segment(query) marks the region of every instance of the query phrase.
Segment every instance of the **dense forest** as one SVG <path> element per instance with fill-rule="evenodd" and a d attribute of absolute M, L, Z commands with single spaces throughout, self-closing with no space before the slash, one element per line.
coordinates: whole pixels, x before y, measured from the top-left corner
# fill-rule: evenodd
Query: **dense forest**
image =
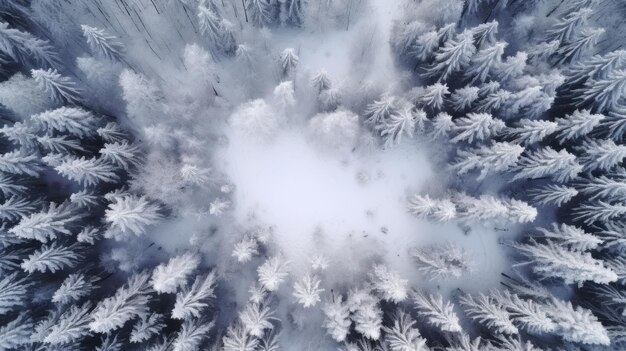
<path fill-rule="evenodd" d="M 621 0 L 0 0 L 0 350 L 278 351 L 283 350 L 400 351 L 461 351 L 626 350 L 626 4 Z"/>

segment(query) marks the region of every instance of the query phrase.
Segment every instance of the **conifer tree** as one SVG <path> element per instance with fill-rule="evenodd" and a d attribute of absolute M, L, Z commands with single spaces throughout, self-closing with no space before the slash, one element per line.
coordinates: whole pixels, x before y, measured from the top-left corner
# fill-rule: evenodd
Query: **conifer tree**
<path fill-rule="evenodd" d="M 54 273 L 63 269 L 75 267 L 83 257 L 78 251 L 78 245 L 63 246 L 54 241 L 51 245 L 42 245 L 41 248 L 34 252 L 21 262 L 21 266 L 24 271 L 31 274 L 37 271 L 43 273 L 49 272 Z"/>
<path fill-rule="evenodd" d="M 141 318 L 135 323 L 131 332 L 130 338 L 130 342 L 135 343 L 141 343 L 151 339 L 155 335 L 157 334 L 166 326 L 163 319 L 163 316 L 157 313 L 152 313 L 148 316 L 145 316 Z"/>
<path fill-rule="evenodd" d="M 90 334 L 89 327 L 91 304 L 88 302 L 80 306 L 72 306 L 60 316 L 58 320 L 50 329 L 48 334 L 44 339 L 44 343 L 55 344 L 66 344 L 80 339 Z"/>
<path fill-rule="evenodd" d="M 85 25 L 81 25 L 82 32 L 91 50 L 98 55 L 113 61 L 122 61 L 123 46 L 116 40 L 116 38 L 108 34 L 105 30 Z"/>
<path fill-rule="evenodd" d="M 31 70 L 32 76 L 38 84 L 40 88 L 46 92 L 52 100 L 58 103 L 63 103 L 76 104 L 82 101 L 82 90 L 78 89 L 74 81 L 68 77 L 60 75 L 56 69 L 41 70 L 43 69 Z"/>
<path fill-rule="evenodd" d="M 326 302 L 323 309 L 325 317 L 323 326 L 327 329 L 327 331 L 335 341 L 340 342 L 344 341 L 349 333 L 352 322 L 349 318 L 350 312 L 348 305 L 344 303 L 341 295 L 334 295 L 333 293 L 331 301 Z"/>
<path fill-rule="evenodd" d="M 576 283 L 581 284 L 586 281 L 592 281 L 598 284 L 606 284 L 617 280 L 617 275 L 611 270 L 605 267 L 602 262 L 593 258 L 590 253 L 571 250 L 554 242 L 549 240 L 545 243 L 540 243 L 532 240 L 527 244 L 514 244 L 513 246 L 528 258 L 527 262 L 533 264 L 532 270 L 536 273 L 547 278 L 557 278 L 562 279 L 567 284 L 571 284 Z"/>
<path fill-rule="evenodd" d="M 447 42 L 444 47 L 439 49 L 435 56 L 435 61 L 433 65 L 427 69 L 426 76 L 431 77 L 437 77 L 443 81 L 447 80 L 451 74 L 455 73 L 467 67 L 470 63 L 470 61 L 476 50 L 474 43 L 474 33 L 468 29 L 463 32 L 458 34 L 456 38 Z"/>
<path fill-rule="evenodd" d="M 114 295 L 99 302 L 91 314 L 92 319 L 89 325 L 91 331 L 99 333 L 107 333 L 120 328 L 128 321 L 140 316 L 146 315 L 148 311 L 148 305 L 151 290 L 149 282 L 150 276 L 149 272 L 143 272 L 131 276 L 125 285 L 119 288 Z"/>
<path fill-rule="evenodd" d="M 444 302 L 442 296 L 430 294 L 420 290 L 416 290 L 412 296 L 415 307 L 420 314 L 425 317 L 428 323 L 440 329 L 445 332 L 457 333 L 462 331 L 458 317 L 454 311 L 454 305 L 448 301 Z"/>
<path fill-rule="evenodd" d="M 181 255 L 170 258 L 167 264 L 161 264 L 154 269 L 151 280 L 152 288 L 158 293 L 175 293 L 179 287 L 186 285 L 187 278 L 198 266 L 200 263 L 200 259 L 198 255 L 191 253 L 186 253 Z"/>
<path fill-rule="evenodd" d="M 191 287 L 184 287 L 177 293 L 176 300 L 172 313 L 172 318 L 179 319 L 187 319 L 191 317 L 200 318 L 202 311 L 208 307 L 210 302 L 215 296 L 214 292 L 216 284 L 216 276 L 213 271 L 206 275 L 197 275 Z"/>
<path fill-rule="evenodd" d="M 294 284 L 294 290 L 293 295 L 302 306 L 306 308 L 314 306 L 321 301 L 320 295 L 325 289 L 318 288 L 321 282 L 317 276 L 309 274 L 305 274 L 303 278 L 298 281 Z"/>

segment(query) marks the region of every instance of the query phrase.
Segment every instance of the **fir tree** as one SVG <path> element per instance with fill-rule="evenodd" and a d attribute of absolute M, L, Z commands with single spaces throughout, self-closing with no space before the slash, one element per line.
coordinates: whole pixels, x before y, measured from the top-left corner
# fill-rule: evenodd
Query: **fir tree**
<path fill-rule="evenodd" d="M 85 25 L 81 25 L 82 32 L 91 50 L 98 55 L 113 61 L 121 61 L 123 48 L 121 44 L 112 36 L 102 29 L 97 28 Z"/>
<path fill-rule="evenodd" d="M 42 90 L 46 92 L 52 100 L 58 103 L 65 103 L 76 104 L 82 101 L 82 96 L 81 98 L 82 91 L 76 87 L 76 84 L 68 77 L 60 75 L 57 70 L 50 69 L 46 70 L 38 69 L 31 71 L 31 74 Z"/>

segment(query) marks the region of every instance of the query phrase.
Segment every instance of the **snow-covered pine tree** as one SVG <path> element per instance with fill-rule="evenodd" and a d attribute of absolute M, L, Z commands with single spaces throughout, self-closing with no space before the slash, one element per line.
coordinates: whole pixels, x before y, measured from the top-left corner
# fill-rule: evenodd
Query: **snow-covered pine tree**
<path fill-rule="evenodd" d="M 352 322 L 350 319 L 350 310 L 348 304 L 343 301 L 343 296 L 332 294 L 332 298 L 324 304 L 322 309 L 325 316 L 323 326 L 335 341 L 340 342 L 345 340 L 349 333 Z"/>
<path fill-rule="evenodd" d="M 24 277 L 20 276 L 19 272 L 12 272 L 14 273 L 2 275 L 4 276 L 0 280 L 0 316 L 15 310 L 21 308 L 27 299 L 28 298 L 29 288 L 32 284 Z"/>
<path fill-rule="evenodd" d="M 209 322 L 202 319 L 186 319 L 183 323 L 180 329 L 172 343 L 172 351 L 195 351 L 199 350 L 201 344 L 207 337 L 208 332 L 213 328 L 215 323 L 212 321 Z"/>
<path fill-rule="evenodd" d="M 295 283 L 293 289 L 293 295 L 297 300 L 299 304 L 306 308 L 315 306 L 320 300 L 321 302 L 320 295 L 325 289 L 320 288 L 321 280 L 317 276 L 310 274 L 305 274 L 302 278 Z"/>
<path fill-rule="evenodd" d="M 384 342 L 389 346 L 391 351 L 425 351 L 429 350 L 426 344 L 426 340 L 422 338 L 419 331 L 415 326 L 416 322 L 412 319 L 410 315 L 399 310 L 395 315 L 393 327 L 382 327 L 385 334 Z"/>
<path fill-rule="evenodd" d="M 49 272 L 54 273 L 63 269 L 75 267 L 84 256 L 80 253 L 79 246 L 75 244 L 68 246 L 64 246 L 56 241 L 48 245 L 45 244 L 22 261 L 21 266 L 24 271 L 31 274 L 37 271 L 43 273 Z"/>
<path fill-rule="evenodd" d="M 89 329 L 90 313 L 92 307 L 90 302 L 87 302 L 80 306 L 70 306 L 69 309 L 64 312 L 50 329 L 43 341 L 49 344 L 67 344 L 71 342 L 78 341 L 92 333 Z"/>
<path fill-rule="evenodd" d="M 382 125 L 396 112 L 397 108 L 397 101 L 395 97 L 388 95 L 384 95 L 379 99 L 368 105 L 365 114 L 367 116 L 365 122 L 368 125 L 373 127 L 377 126 Z"/>
<path fill-rule="evenodd" d="M 177 293 L 176 300 L 171 316 L 175 319 L 187 319 L 191 317 L 200 318 L 202 314 L 202 311 L 208 307 L 211 301 L 215 296 L 214 292 L 216 284 L 216 274 L 212 271 L 205 275 L 197 275 L 191 287 L 184 287 Z"/>
<path fill-rule="evenodd" d="M 254 337 L 259 338 L 263 337 L 266 330 L 273 330 L 274 328 L 272 321 L 276 319 L 274 310 L 265 303 L 248 303 L 239 314 L 239 319 L 248 334 Z"/>
<path fill-rule="evenodd" d="M 166 264 L 162 263 L 154 269 L 151 280 L 152 288 L 158 293 L 175 293 L 179 287 L 186 285 L 188 277 L 197 269 L 200 262 L 200 256 L 194 253 L 189 252 L 184 254 L 172 257 Z"/>
<path fill-rule="evenodd" d="M 127 322 L 139 316 L 146 316 L 149 310 L 147 305 L 150 299 L 151 288 L 149 272 L 141 272 L 130 277 L 125 285 L 119 288 L 114 295 L 99 302 L 91 314 L 92 319 L 89 325 L 91 331 L 99 333 L 109 333 L 120 328 Z"/>
<path fill-rule="evenodd" d="M 423 88 L 418 88 L 415 94 L 414 101 L 418 104 L 420 104 L 434 111 L 441 109 L 444 104 L 445 97 L 450 94 L 448 88 L 447 84 L 436 83 Z"/>
<path fill-rule="evenodd" d="M 375 265 L 370 273 L 370 277 L 374 290 L 381 295 L 384 300 L 395 303 L 399 303 L 405 300 L 408 296 L 408 280 L 401 278 L 396 272 L 390 271 L 385 265 Z"/>
<path fill-rule="evenodd" d="M 474 46 L 474 33 L 470 30 L 466 30 L 459 34 L 452 40 L 445 43 L 444 47 L 440 48 L 435 55 L 435 61 L 433 65 L 427 69 L 425 76 L 430 77 L 435 77 L 442 81 L 446 81 L 452 74 L 464 69 L 469 65 L 472 57 L 476 51 L 476 46 Z"/>
<path fill-rule="evenodd" d="M 457 171 L 457 174 L 461 175 L 475 169 L 479 169 L 480 173 L 477 179 L 482 180 L 488 175 L 495 172 L 504 172 L 516 163 L 524 150 L 523 146 L 507 143 L 502 143 L 496 142 L 489 145 L 483 145 L 473 149 L 456 151 L 458 156 L 456 161 L 451 167 Z"/>
<path fill-rule="evenodd" d="M 79 107 L 61 107 L 56 109 L 47 111 L 31 116 L 31 119 L 34 124 L 46 130 L 50 133 L 55 132 L 68 133 L 77 137 L 82 138 L 93 136 L 96 132 L 94 129 L 99 124 L 96 118 L 91 112 Z"/>
<path fill-rule="evenodd" d="M 513 142 L 523 144 L 533 144 L 541 141 L 549 135 L 553 134 L 557 130 L 558 126 L 556 122 L 537 120 L 522 119 L 517 122 L 516 127 L 509 127 L 504 129 L 503 133 L 507 139 L 511 139 Z"/>
<path fill-rule="evenodd" d="M 533 202 L 540 205 L 544 205 L 551 204 L 556 206 L 560 206 L 563 204 L 569 202 L 573 198 L 579 194 L 578 190 L 574 188 L 563 185 L 553 184 L 549 184 L 535 189 L 531 189 L 528 193 Z"/>
<path fill-rule="evenodd" d="M 456 119 L 453 131 L 457 134 L 452 138 L 450 140 L 455 143 L 463 141 L 464 142 L 471 143 L 475 141 L 485 141 L 501 132 L 505 127 L 505 123 L 499 119 L 493 118 L 491 114 L 487 113 L 469 113 L 464 117 Z"/>
<path fill-rule="evenodd" d="M 615 219 L 622 218 L 622 216 L 626 215 L 626 203 L 620 202 L 610 202 L 598 200 L 584 202 L 579 205 L 572 211 L 572 215 L 575 220 L 584 222 L 586 225 L 591 225 L 595 222 L 608 223 Z"/>
<path fill-rule="evenodd" d="M 2 219 L 11 222 L 17 221 L 21 218 L 25 217 L 30 213 L 34 212 L 41 204 L 41 200 L 33 200 L 19 197 L 15 196 L 10 197 L 6 198 L 4 203 L 0 204 L 0 219 Z"/>
<path fill-rule="evenodd" d="M 154 336 L 160 333 L 160 332 L 166 325 L 164 321 L 163 315 L 156 313 L 152 313 L 148 316 L 142 316 L 133 326 L 129 339 L 131 343 L 142 343 L 150 339 Z"/>
<path fill-rule="evenodd" d="M 476 53 L 471 59 L 469 66 L 465 71 L 465 75 L 467 78 L 471 78 L 472 83 L 477 82 L 485 82 L 495 69 L 501 65 L 501 58 L 504 53 L 504 50 L 508 44 L 503 42 L 499 42 L 483 48 Z"/>
<path fill-rule="evenodd" d="M 588 110 L 575 110 L 572 114 L 562 118 L 557 119 L 554 121 L 558 124 L 556 136 L 559 140 L 561 144 L 565 143 L 567 141 L 587 135 L 597 126 L 601 123 L 605 116 L 600 114 L 593 114 Z"/>
<path fill-rule="evenodd" d="M 248 334 L 244 326 L 239 322 L 235 322 L 228 327 L 226 333 L 222 339 L 222 350 L 227 351 L 256 351 L 259 344 L 259 340 L 256 338 Z"/>
<path fill-rule="evenodd" d="M 434 326 L 445 332 L 457 333 L 462 331 L 458 317 L 454 311 L 454 305 L 448 301 L 444 301 L 442 296 L 437 294 L 433 295 L 421 290 L 416 290 L 412 295 L 412 299 L 416 310 L 424 317 L 429 324 Z"/>
<path fill-rule="evenodd" d="M 579 60 L 598 44 L 598 40 L 605 32 L 605 28 L 584 28 L 570 41 L 568 41 L 561 45 L 555 54 L 557 57 L 556 61 L 559 63 L 565 63 Z"/>
<path fill-rule="evenodd" d="M 46 92 L 52 100 L 58 103 L 63 103 L 76 104 L 82 101 L 82 96 L 81 98 L 82 91 L 77 87 L 75 82 L 71 79 L 69 77 L 63 76 L 55 69 L 50 69 L 46 70 L 40 69 L 34 69 L 30 71 L 32 76 L 38 84 L 40 88 Z"/>
<path fill-rule="evenodd" d="M 281 257 L 277 256 L 274 256 L 267 259 L 262 265 L 258 267 L 257 272 L 259 277 L 259 281 L 264 288 L 269 291 L 276 291 L 282 282 L 284 281 L 288 274 L 287 269 L 288 262 Z"/>
<path fill-rule="evenodd" d="M 295 50 L 292 48 L 287 48 L 280 53 L 279 60 L 280 71 L 283 78 L 289 78 L 293 76 L 297 67 L 299 63 L 299 58 L 296 54 Z"/>
<path fill-rule="evenodd" d="M 626 95 L 626 70 L 616 70 L 610 73 L 604 78 L 593 79 L 589 80 L 585 83 L 584 87 L 575 91 L 577 93 L 575 100 L 576 106 L 591 106 L 592 111 L 601 112 L 610 111 L 615 109 L 620 106 L 620 99 Z"/>
<path fill-rule="evenodd" d="M 488 296 L 481 293 L 475 298 L 470 295 L 461 296 L 460 301 L 461 305 L 463 305 L 465 313 L 471 318 L 479 322 L 499 334 L 506 334 L 513 335 L 518 334 L 518 328 L 512 323 L 510 314 L 504 306 Z"/>
<path fill-rule="evenodd" d="M 366 289 L 357 289 L 350 292 L 346 303 L 351 313 L 350 318 L 355 323 L 355 330 L 367 338 L 373 340 L 377 340 L 381 337 L 382 319 L 382 311 L 378 303 L 378 299 Z"/>
<path fill-rule="evenodd" d="M 106 143 L 103 148 L 99 150 L 99 152 L 104 160 L 112 164 L 120 167 L 127 171 L 129 171 L 139 165 L 141 161 L 141 149 L 136 145 L 132 145 L 125 141 L 118 143 Z"/>
<path fill-rule="evenodd" d="M 0 155 L 0 171 L 10 174 L 21 175 L 26 175 L 34 177 L 38 177 L 40 172 L 44 169 L 39 158 L 36 154 L 29 153 L 24 149 L 19 149 L 13 151 L 4 153 Z"/>
<path fill-rule="evenodd" d="M 561 335 L 564 340 L 574 342 L 585 344 L 590 344 L 609 345 L 610 341 L 607 331 L 605 328 L 590 311 L 579 306 L 574 307 L 571 302 L 567 302 L 557 299 L 552 299 L 548 305 L 547 312 L 557 325 L 557 333 Z"/>
<path fill-rule="evenodd" d="M 447 199 L 431 199 L 429 195 L 413 195 L 409 200 L 407 206 L 409 213 L 424 219 L 429 219 L 437 221 L 447 221 L 456 218 L 456 207 L 453 202 Z"/>
<path fill-rule="evenodd" d="M 532 264 L 532 271 L 545 278 L 556 278 L 561 279 L 567 284 L 581 284 L 587 281 L 591 281 L 600 284 L 605 284 L 616 281 L 617 277 L 616 273 L 604 266 L 603 262 L 592 257 L 590 253 L 571 250 L 552 241 L 548 240 L 544 243 L 540 243 L 532 239 L 528 243 L 524 244 L 519 243 L 511 245 L 527 257 L 526 264 Z"/>
<path fill-rule="evenodd" d="M 145 233 L 147 227 L 159 221 L 163 216 L 159 213 L 160 207 L 146 199 L 148 198 L 132 195 L 126 195 L 115 198 L 113 202 L 109 204 L 108 208 L 105 212 L 105 221 L 111 224 L 111 228 L 114 232 L 109 234 L 117 238 L 123 238 L 123 233 L 131 233 L 135 235 L 141 235 Z"/>
<path fill-rule="evenodd" d="M 110 163 L 105 157 L 99 158 L 94 157 L 89 159 L 84 157 L 76 158 L 69 156 L 61 158 L 58 163 L 54 165 L 54 169 L 63 176 L 84 186 L 95 186 L 101 183 L 114 183 L 118 182 L 120 178 L 116 173 L 117 168 Z"/>
<path fill-rule="evenodd" d="M 551 333 L 555 331 L 557 327 L 556 323 L 549 317 L 544 306 L 530 299 L 523 299 L 507 290 L 492 290 L 489 295 L 491 299 L 507 310 L 508 316 L 513 323 L 530 333 L 536 334 L 547 333 Z"/>
<path fill-rule="evenodd" d="M 96 289 L 96 278 L 82 273 L 72 273 L 65 278 L 59 287 L 54 293 L 51 301 L 63 305 L 78 302 L 84 298 L 90 296 L 92 291 Z"/>
<path fill-rule="evenodd" d="M 403 108 L 399 109 L 374 128 L 379 131 L 381 136 L 384 138 L 386 147 L 392 146 L 395 144 L 399 144 L 405 134 L 408 138 L 412 138 L 417 124 L 419 120 L 425 120 L 426 116 L 424 112 L 420 110 L 416 110 L 411 106 L 404 106 Z"/>
<path fill-rule="evenodd" d="M 414 260 L 419 270 L 429 275 L 431 279 L 442 277 L 459 277 L 469 271 L 471 263 L 468 253 L 461 247 L 450 242 L 442 244 L 429 246 L 421 248 L 417 248 L 410 251 L 410 255 Z"/>
<path fill-rule="evenodd" d="M 581 29 L 585 27 L 590 16 L 594 11 L 590 8 L 585 7 L 569 13 L 560 19 L 556 21 L 546 33 L 546 41 L 557 40 L 562 43 L 570 42 L 574 39 Z"/>
<path fill-rule="evenodd" d="M 0 327 L 0 350 L 6 351 L 18 349 L 23 345 L 27 345 L 31 343 L 30 336 L 33 329 L 33 323 L 31 317 L 26 312 L 22 312 L 15 318 Z"/>
<path fill-rule="evenodd" d="M 247 16 L 249 16 L 252 22 L 260 26 L 273 23 L 276 19 L 276 9 L 273 3 L 269 0 L 245 0 L 245 4 L 247 12 Z"/>
<path fill-rule="evenodd" d="M 85 25 L 81 25 L 82 32 L 91 50 L 98 55 L 113 61 L 122 61 L 122 56 L 123 48 L 122 44 L 118 42 L 116 38 L 108 34 L 105 30 Z"/>
<path fill-rule="evenodd" d="M 455 111 L 460 112 L 471 108 L 474 103 L 479 99 L 479 94 L 480 88 L 475 86 L 465 86 L 465 87 L 457 89 L 453 93 L 450 98 L 450 105 Z"/>
<path fill-rule="evenodd" d="M 27 66 L 36 66 L 54 67 L 59 64 L 57 56 L 49 42 L 36 37 L 29 33 L 14 28 L 10 28 L 8 23 L 0 21 L 0 52 L 7 56 L 17 63 L 21 63 Z"/>
<path fill-rule="evenodd" d="M 551 231 L 542 227 L 537 230 L 542 233 L 544 237 L 545 237 L 571 249 L 577 251 L 586 251 L 598 248 L 598 246 L 602 244 L 602 240 L 596 236 L 585 232 L 582 228 L 562 223 L 559 225 L 553 222 Z"/>
<path fill-rule="evenodd" d="M 583 166 L 578 163 L 576 157 L 565 150 L 556 151 L 548 146 L 533 152 L 529 152 L 525 155 L 521 156 L 520 160 L 516 166 L 512 168 L 513 175 L 512 179 L 516 180 L 528 178 L 533 179 L 544 177 L 550 177 L 557 182 L 562 183 L 570 180 L 574 178 L 583 170 Z"/>
<path fill-rule="evenodd" d="M 607 139 L 603 140 L 591 139 L 587 139 L 582 142 L 582 145 L 575 148 L 575 149 L 583 154 L 578 158 L 584 166 L 584 170 L 590 171 L 597 170 L 607 171 L 618 165 L 626 156 L 626 145 L 618 144 L 611 140 Z"/>

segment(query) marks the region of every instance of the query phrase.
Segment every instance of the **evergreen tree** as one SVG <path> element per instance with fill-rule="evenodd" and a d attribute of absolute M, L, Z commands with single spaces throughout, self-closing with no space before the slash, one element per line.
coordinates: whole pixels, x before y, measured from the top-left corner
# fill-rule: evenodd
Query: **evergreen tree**
<path fill-rule="evenodd" d="M 350 314 L 350 310 L 347 304 L 343 302 L 342 296 L 333 294 L 331 301 L 329 301 L 324 305 L 323 309 L 325 317 L 323 326 L 327 329 L 327 331 L 335 341 L 340 342 L 344 341 L 349 333 L 352 322 L 349 318 Z"/>
<path fill-rule="evenodd" d="M 374 290 L 380 294 L 384 300 L 395 303 L 400 303 L 408 297 L 408 288 L 407 290 L 408 280 L 402 278 L 395 272 L 390 271 L 385 265 L 375 265 L 370 275 Z"/>
<path fill-rule="evenodd" d="M 38 84 L 40 88 L 46 92 L 52 100 L 58 103 L 65 103 L 76 104 L 82 101 L 82 96 L 81 98 L 82 91 L 76 87 L 76 84 L 69 77 L 63 76 L 55 69 L 42 70 L 41 68 L 36 70 L 31 70 L 31 74 L 32 76 Z"/>
<path fill-rule="evenodd" d="M 51 133 L 55 131 L 72 134 L 77 137 L 82 138 L 93 136 L 95 133 L 94 129 L 98 123 L 94 115 L 88 111 L 78 107 L 61 107 L 56 109 L 43 112 L 32 116 L 31 118 L 34 123 Z"/>
<path fill-rule="evenodd" d="M 105 30 L 85 25 L 81 25 L 82 32 L 91 50 L 98 55 L 113 61 L 122 61 L 123 45 L 117 42 L 116 38 L 108 34 Z"/>
<path fill-rule="evenodd" d="M 582 142 L 582 146 L 575 149 L 583 153 L 579 158 L 579 159 L 584 166 L 584 170 L 590 171 L 597 170 L 602 170 L 607 171 L 618 165 L 626 156 L 626 145 L 619 145 L 611 140 L 603 140 L 587 139 Z"/>
<path fill-rule="evenodd" d="M 92 291 L 96 289 L 95 283 L 96 279 L 83 273 L 72 273 L 64 280 L 60 286 L 54 293 L 52 297 L 52 302 L 60 304 L 68 304 L 80 301 L 84 298 L 91 295 Z"/>
<path fill-rule="evenodd" d="M 302 279 L 296 282 L 293 289 L 294 290 L 293 295 L 302 306 L 306 308 L 314 306 L 321 301 L 320 295 L 325 289 L 318 288 L 321 282 L 317 276 L 309 274 L 305 274 Z"/>
<path fill-rule="evenodd" d="M 140 316 L 145 316 L 148 312 L 148 305 L 151 291 L 149 281 L 151 275 L 147 272 L 142 272 L 130 277 L 128 281 L 124 286 L 119 288 L 113 296 L 104 299 L 97 305 L 91 314 L 92 319 L 89 325 L 90 331 L 101 333 L 109 333 L 122 327 L 128 321 Z"/>
<path fill-rule="evenodd" d="M 504 129 L 505 125 L 504 122 L 498 119 L 494 119 L 489 113 L 468 113 L 466 117 L 456 119 L 454 131 L 456 132 L 456 136 L 450 140 L 455 143 L 458 142 L 463 141 L 471 143 L 475 140 L 478 141 L 484 141 L 494 136 Z"/>
<path fill-rule="evenodd" d="M 526 155 L 521 157 L 517 165 L 512 170 L 514 173 L 513 180 L 524 179 L 526 178 L 535 179 L 543 177 L 550 177 L 556 181 L 561 183 L 573 179 L 583 170 L 583 166 L 578 163 L 576 157 L 565 150 L 557 151 L 549 147 L 545 147 L 534 152 L 530 152 Z"/>
<path fill-rule="evenodd" d="M 28 175 L 34 177 L 38 177 L 43 168 L 41 164 L 38 156 L 34 154 L 30 153 L 23 149 L 13 151 L 4 153 L 0 156 L 0 171 L 11 174 L 20 175 Z"/>
<path fill-rule="evenodd" d="M 258 267 L 257 272 L 259 277 L 259 281 L 263 287 L 269 291 L 276 291 L 280 285 L 288 275 L 287 270 L 287 262 L 279 256 L 274 256 L 267 259 L 262 265 Z"/>
<path fill-rule="evenodd" d="M 427 69 L 426 76 L 431 77 L 437 77 L 443 81 L 447 80 L 450 76 L 450 75 L 466 68 L 470 63 L 470 61 L 476 50 L 474 43 L 474 35 L 472 31 L 467 30 L 462 33 L 458 34 L 456 38 L 447 42 L 444 47 L 439 49 L 435 56 L 435 61 L 433 65 Z"/>
<path fill-rule="evenodd" d="M 49 272 L 54 273 L 63 269 L 75 267 L 83 257 L 78 251 L 77 245 L 63 246 L 54 241 L 51 245 L 42 245 L 40 249 L 37 250 L 22 261 L 21 266 L 24 271 L 30 274 L 34 273 L 36 271 L 43 273 Z"/>
<path fill-rule="evenodd" d="M 412 294 L 414 306 L 421 316 L 424 316 L 429 324 L 434 326 L 445 332 L 457 333 L 462 331 L 458 317 L 454 311 L 454 306 L 448 301 L 444 302 L 441 295 L 433 295 L 419 290 Z"/>
<path fill-rule="evenodd" d="M 32 213 L 28 216 L 22 217 L 19 223 L 10 229 L 9 232 L 21 238 L 38 240 L 44 243 L 57 238 L 60 235 L 68 236 L 72 234 L 70 229 L 78 221 L 86 215 L 83 213 L 79 213 L 68 201 L 59 205 L 51 203 L 45 208 L 39 212 Z"/>
<path fill-rule="evenodd" d="M 552 204 L 556 206 L 560 206 L 563 204 L 568 202 L 579 193 L 577 189 L 562 185 L 552 184 L 548 184 L 548 185 L 538 188 L 529 191 L 529 195 L 534 202 L 540 205 Z"/>
<path fill-rule="evenodd" d="M 201 344 L 207 336 L 208 332 L 213 328 L 215 322 L 209 322 L 199 319 L 188 319 L 183 322 L 181 329 L 178 333 L 172 344 L 172 351 L 195 351 L 199 350 Z"/>
<path fill-rule="evenodd" d="M 215 296 L 214 292 L 216 284 L 216 276 L 213 271 L 206 275 L 197 275 L 194 281 L 190 288 L 184 287 L 177 293 L 175 306 L 172 311 L 172 318 L 179 319 L 187 319 L 191 317 L 200 318 L 202 311 L 208 307 L 211 301 Z"/>
<path fill-rule="evenodd" d="M 611 270 L 605 267 L 602 262 L 593 258 L 590 253 L 571 250 L 554 242 L 549 240 L 542 244 L 532 240 L 527 244 L 514 244 L 513 246 L 528 258 L 527 262 L 533 264 L 532 268 L 535 273 L 546 278 L 557 278 L 562 279 L 567 284 L 571 284 L 576 283 L 581 284 L 586 281 L 592 281 L 598 284 L 606 284 L 617 280 L 617 275 Z"/>
<path fill-rule="evenodd" d="M 110 223 L 112 230 L 124 233 L 131 233 L 135 235 L 141 235 L 145 233 L 147 227 L 159 221 L 162 217 L 159 212 L 160 208 L 159 206 L 150 202 L 144 197 L 140 197 L 132 195 L 125 195 L 117 198 L 110 204 L 105 212 L 105 221 Z M 116 233 L 111 234 L 118 238 L 122 237 Z"/>
<path fill-rule="evenodd" d="M 389 346 L 392 351 L 426 351 L 430 349 L 426 345 L 426 340 L 421 337 L 418 329 L 414 327 L 415 321 L 407 314 L 399 311 L 394 319 L 393 327 L 382 327 L 386 334 L 385 337 L 385 341 Z"/>
<path fill-rule="evenodd" d="M 134 325 L 130 335 L 130 342 L 135 343 L 142 343 L 151 339 L 155 335 L 159 334 L 162 329 L 166 326 L 163 319 L 163 316 L 157 313 L 152 313 L 148 316 L 145 316 L 139 319 Z"/>
<path fill-rule="evenodd" d="M 30 287 L 32 283 L 28 282 L 25 277 L 20 277 L 18 271 L 10 274 L 3 274 L 3 276 L 0 280 L 0 315 L 3 315 L 22 307 L 27 300 Z"/>
<path fill-rule="evenodd" d="M 477 168 L 481 170 L 477 180 L 482 180 L 488 175 L 493 172 L 501 172 L 505 171 L 515 164 L 524 150 L 524 148 L 518 145 L 506 143 L 496 143 L 489 145 L 485 145 L 469 150 L 459 150 L 458 153 L 457 161 L 452 165 L 453 169 L 457 170 L 457 174 L 461 175 Z"/>
<path fill-rule="evenodd" d="M 200 258 L 198 255 L 191 253 L 186 253 L 181 255 L 170 258 L 167 264 L 161 264 L 154 269 L 151 280 L 152 288 L 158 293 L 175 293 L 179 287 L 186 285 L 187 279 L 198 266 L 200 263 Z"/>
<path fill-rule="evenodd" d="M 81 339 L 90 334 L 89 326 L 90 316 L 91 304 L 88 302 L 80 306 L 72 306 L 60 316 L 58 320 L 50 329 L 44 340 L 45 343 L 54 344 L 66 344 Z"/>
<path fill-rule="evenodd" d="M 511 321 L 511 315 L 506 309 L 506 308 L 490 297 L 481 293 L 475 298 L 470 295 L 465 295 L 460 298 L 460 302 L 465 308 L 465 313 L 471 318 L 478 321 L 499 334 L 518 334 L 518 329 Z"/>

